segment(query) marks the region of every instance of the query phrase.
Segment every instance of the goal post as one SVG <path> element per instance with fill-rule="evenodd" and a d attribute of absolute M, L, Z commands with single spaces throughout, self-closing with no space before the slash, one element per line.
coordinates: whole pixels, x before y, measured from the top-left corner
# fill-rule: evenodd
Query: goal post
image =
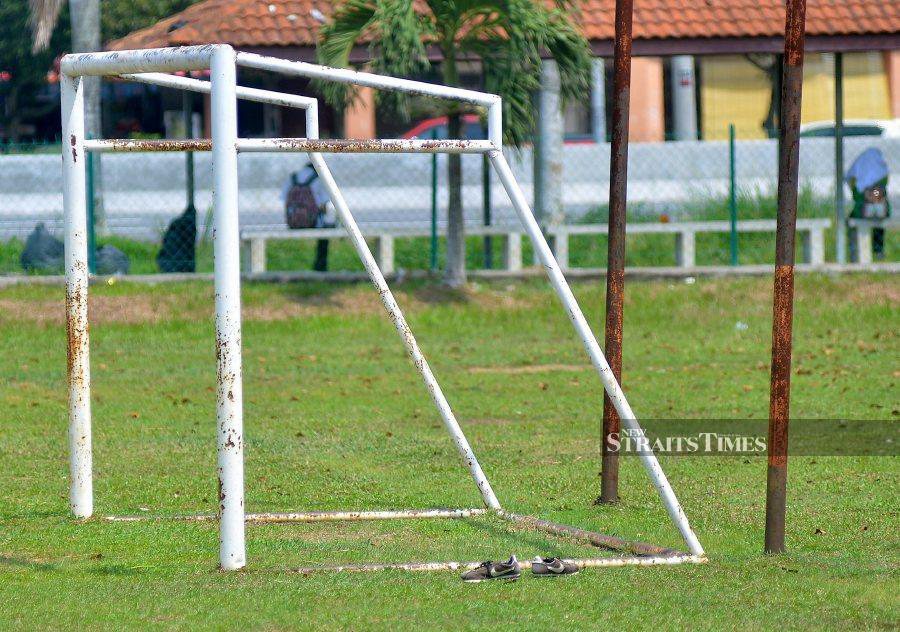
<path fill-rule="evenodd" d="M 506 512 L 502 507 L 369 248 L 346 201 L 325 160 L 326 153 L 479 153 L 487 155 L 514 207 L 555 290 L 625 427 L 639 432 L 639 424 L 542 233 L 502 151 L 502 100 L 496 95 L 404 79 L 236 52 L 228 44 L 67 55 L 61 61 L 62 109 L 68 351 L 70 480 L 70 505 L 75 517 L 86 518 L 93 514 L 91 423 L 87 296 L 88 287 L 84 151 L 109 152 L 148 151 L 208 151 L 212 152 L 216 355 L 218 510 L 221 567 L 229 571 L 246 566 L 245 527 L 248 522 L 301 522 L 356 519 L 439 518 L 461 519 L 487 512 L 549 533 L 562 534 L 630 554 L 620 558 L 591 558 L 575 561 L 582 566 L 704 562 L 706 556 L 656 457 L 646 450 L 639 456 L 672 521 L 686 543 L 687 554 Z M 486 509 L 311 512 L 247 515 L 244 504 L 244 458 L 238 186 L 237 159 L 240 152 L 306 152 L 335 205 L 337 214 L 375 287 L 390 318 L 423 381 L 462 460 L 476 484 Z M 314 98 L 238 86 L 236 68 L 242 67 L 472 103 L 487 109 L 488 139 L 482 141 L 446 140 L 356 139 L 319 140 L 318 105 Z M 211 139 L 185 140 L 84 140 L 84 99 L 81 76 L 102 75 L 210 94 L 212 127 Z M 284 139 L 241 139 L 237 133 L 237 99 L 244 99 L 305 110 L 308 137 Z M 464 567 L 469 562 L 432 562 L 358 566 L 354 570 L 373 570 L 384 567 L 423 570 Z M 209 82 L 168 73 L 209 69 Z M 184 516 L 198 521 L 212 516 Z M 131 520 L 135 517 L 108 517 L 112 520 Z"/>

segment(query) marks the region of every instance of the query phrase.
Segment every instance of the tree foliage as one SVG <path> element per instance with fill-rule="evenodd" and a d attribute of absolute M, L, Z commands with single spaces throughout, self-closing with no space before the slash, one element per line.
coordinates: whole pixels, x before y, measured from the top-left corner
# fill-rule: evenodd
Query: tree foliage
<path fill-rule="evenodd" d="M 560 0 L 551 7 L 540 0 L 346 0 L 336 10 L 331 21 L 322 28 L 318 50 L 319 62 L 334 66 L 347 67 L 354 45 L 368 38 L 374 71 L 397 76 L 414 76 L 429 67 L 427 48 L 435 45 L 441 52 L 443 81 L 451 85 L 459 85 L 457 62 L 462 59 L 476 59 L 482 63 L 484 90 L 502 95 L 504 102 L 504 129 L 506 141 L 518 145 L 529 136 L 534 125 L 533 94 L 539 89 L 541 56 L 548 53 L 557 63 L 560 71 L 562 95 L 565 100 L 589 92 L 591 55 L 588 42 L 572 22 L 573 2 Z M 343 105 L 353 98 L 353 92 L 343 84 L 323 83 L 321 87 L 326 99 L 334 105 Z M 401 94 L 383 92 L 379 97 L 402 109 L 407 105 Z M 447 104 L 447 113 L 455 113 L 457 105 Z"/>
<path fill-rule="evenodd" d="M 0 93 L 3 97 L 2 125 L 13 139 L 18 139 L 20 122 L 45 114 L 54 105 L 42 99 L 47 94 L 41 94 L 41 88 L 46 85 L 47 72 L 52 69 L 53 61 L 69 40 L 69 23 L 67 10 L 63 9 L 61 24 L 53 33 L 49 48 L 37 53 L 32 53 L 32 43 L 27 2 L 0 2 L 0 71 L 9 72 L 9 79 L 0 84 Z"/>
<path fill-rule="evenodd" d="M 184 9 L 199 0 L 103 0 L 101 10 L 102 35 L 105 42 L 122 37 L 132 32 L 149 26 Z"/>
<path fill-rule="evenodd" d="M 22 0 L 0 2 L 0 71 L 8 71 L 11 79 L 0 86 L 3 96 L 2 124 L 14 137 L 17 133 L 18 123 L 40 115 L 47 109 L 47 104 L 39 100 L 41 89 L 46 83 L 47 72 L 51 70 L 55 59 L 70 49 L 70 23 L 67 3 L 63 4 L 47 47 L 36 53 L 32 52 L 33 33 L 29 21 L 29 3 Z M 149 26 L 162 19 L 189 6 L 199 0 L 103 0 L 101 9 L 102 39 L 106 41 L 123 36 L 135 30 Z"/>

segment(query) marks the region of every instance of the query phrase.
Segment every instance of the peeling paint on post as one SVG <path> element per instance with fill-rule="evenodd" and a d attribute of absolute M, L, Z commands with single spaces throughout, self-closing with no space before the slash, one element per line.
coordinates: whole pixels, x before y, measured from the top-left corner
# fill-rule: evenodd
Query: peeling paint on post
<path fill-rule="evenodd" d="M 766 553 L 780 553 L 785 551 L 785 526 L 790 380 L 792 343 L 793 295 L 799 160 L 799 130 L 801 110 L 804 36 L 806 4 L 805 0 L 788 0 L 786 12 L 785 41 L 780 122 L 778 201 L 774 291 L 770 408 L 769 416 L 765 546 Z"/>
<path fill-rule="evenodd" d="M 93 514 L 92 463 L 88 316 L 87 214 L 86 173 L 84 154 L 84 84 L 81 78 L 62 74 L 61 80 L 62 134 L 70 143 L 62 150 L 65 227 L 66 320 L 67 328 L 67 374 L 69 393 L 68 432 L 70 470 L 69 505 L 75 517 L 86 518 Z"/>
<path fill-rule="evenodd" d="M 631 65 L 633 0 L 616 0 L 612 131 L 608 231 L 608 253 L 606 287 L 605 345 L 604 351 L 616 381 L 621 382 L 626 216 L 626 207 Z M 598 500 L 602 503 L 618 502 L 618 453 L 612 449 L 609 439 L 619 433 L 620 419 L 608 395 L 604 395 L 601 453 L 601 493 Z"/>
<path fill-rule="evenodd" d="M 231 47 L 216 47 L 211 59 L 212 151 L 214 182 L 214 265 L 217 379 L 217 430 L 220 536 L 220 565 L 223 570 L 239 569 L 246 565 L 245 543 L 241 331 L 238 193 L 236 84 L 235 54 Z"/>

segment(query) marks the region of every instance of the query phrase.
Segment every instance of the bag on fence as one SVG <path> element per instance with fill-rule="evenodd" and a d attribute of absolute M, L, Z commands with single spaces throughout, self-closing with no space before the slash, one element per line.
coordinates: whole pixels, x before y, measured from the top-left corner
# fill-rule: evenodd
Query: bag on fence
<path fill-rule="evenodd" d="M 162 245 L 156 259 L 160 271 L 167 273 L 182 272 L 195 272 L 196 218 L 196 211 L 192 205 L 179 216 L 172 221 L 163 236 Z"/>
<path fill-rule="evenodd" d="M 33 231 L 28 235 L 19 261 L 26 272 L 62 273 L 64 266 L 64 245 L 62 241 L 52 236 L 46 228 L 42 221 L 35 226 Z"/>
<path fill-rule="evenodd" d="M 298 179 L 298 173 L 291 174 L 291 182 L 285 198 L 285 205 L 286 221 L 289 228 L 294 229 L 306 229 L 315 227 L 319 213 L 319 208 L 315 200 L 311 185 L 318 176 L 313 169 L 311 174 L 302 182 Z"/>
<path fill-rule="evenodd" d="M 130 267 L 130 261 L 127 255 L 119 249 L 111 245 L 103 245 L 98 248 L 95 253 L 95 265 L 97 274 L 104 275 L 128 274 Z"/>

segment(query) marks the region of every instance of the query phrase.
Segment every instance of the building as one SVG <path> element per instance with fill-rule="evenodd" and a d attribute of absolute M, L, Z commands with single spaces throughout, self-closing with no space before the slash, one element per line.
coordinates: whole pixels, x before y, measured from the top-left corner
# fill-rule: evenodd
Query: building
<path fill-rule="evenodd" d="M 726 137 L 729 124 L 734 124 L 741 138 L 762 138 L 771 133 L 779 55 L 783 46 L 784 12 L 783 0 L 636 0 L 634 12 L 634 58 L 632 70 L 631 138 L 635 141 Z M 803 122 L 833 118 L 834 52 L 841 52 L 844 60 L 846 118 L 900 118 L 900 3 L 877 0 L 808 0 Z M 328 17 L 334 3 L 328 0 L 204 0 L 183 11 L 107 45 L 112 50 L 226 42 L 239 49 L 296 60 L 314 61 L 317 29 Z M 606 68 L 612 55 L 614 0 L 583 0 L 577 17 L 597 56 L 608 61 L 598 63 L 593 94 L 565 112 L 566 133 L 604 139 L 611 72 Z M 323 117 L 324 132 L 362 138 L 399 133 L 398 123 L 378 114 L 371 92 L 363 90 L 354 106 L 339 114 L 326 108 Z M 303 123 L 297 115 L 259 106 L 260 111 L 245 108 L 241 123 L 243 135 L 301 135 Z M 307 83 L 278 81 L 277 89 L 310 92 Z M 355 50 L 351 61 L 364 64 L 369 53 L 363 44 Z M 469 67 L 469 80 L 477 81 L 478 67 Z"/>

